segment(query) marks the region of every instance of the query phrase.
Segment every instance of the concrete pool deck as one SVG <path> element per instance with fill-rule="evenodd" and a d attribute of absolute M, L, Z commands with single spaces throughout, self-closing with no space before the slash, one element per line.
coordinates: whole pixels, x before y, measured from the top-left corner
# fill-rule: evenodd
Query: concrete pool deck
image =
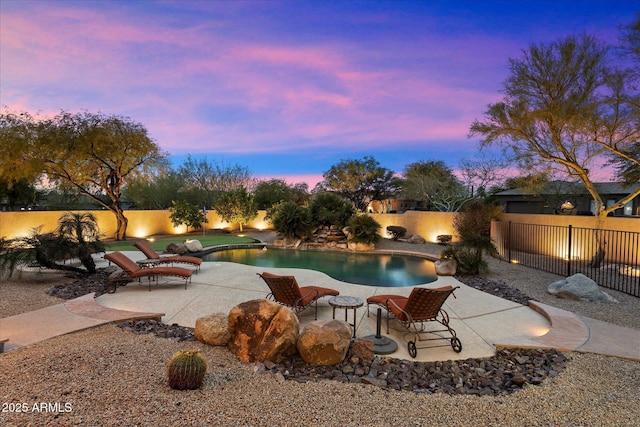
<path fill-rule="evenodd" d="M 145 281 L 140 285 L 133 283 L 118 288 L 116 293 L 103 295 L 94 299 L 89 295 L 44 309 L 0 319 L 0 338 L 9 338 L 4 348 L 11 349 L 52 337 L 107 323 L 142 318 L 161 318 L 163 322 L 193 328 L 197 318 L 216 313 L 228 313 L 233 306 L 249 300 L 265 298 L 269 289 L 256 273 L 267 271 L 277 274 L 295 275 L 301 286 L 316 285 L 336 289 L 343 295 L 357 296 L 364 300 L 371 295 L 386 293 L 408 295 L 412 288 L 393 288 L 356 285 L 338 281 L 316 271 L 297 269 L 256 267 L 224 262 L 206 262 L 185 290 L 181 280 L 162 281 L 149 292 Z M 434 341 L 434 345 L 445 344 L 439 347 L 418 350 L 416 361 L 431 361 L 489 357 L 502 347 L 555 348 L 560 350 L 593 352 L 636 360 L 640 360 L 640 331 L 586 318 L 542 304 L 524 306 L 469 287 L 450 277 L 442 277 L 422 287 L 459 286 L 454 298 L 450 297 L 445 304 L 451 323 L 462 343 L 462 353 L 455 353 L 447 341 Z M 406 343 L 412 336 L 392 321 L 390 334 L 386 335 L 386 325 L 383 320 L 381 333 L 398 342 L 398 350 L 387 356 L 411 360 Z M 376 309 L 372 308 L 368 318 L 366 304 L 357 311 L 357 337 L 376 335 Z M 318 319 L 332 319 L 332 309 L 325 298 L 318 303 Z M 299 314 L 301 327 L 313 320 L 313 310 L 309 309 Z M 139 252 L 125 252 L 130 257 L 136 260 L 145 257 Z M 343 310 L 338 309 L 335 316 L 343 320 Z M 349 310 L 349 322 L 353 319 L 353 311 Z"/>

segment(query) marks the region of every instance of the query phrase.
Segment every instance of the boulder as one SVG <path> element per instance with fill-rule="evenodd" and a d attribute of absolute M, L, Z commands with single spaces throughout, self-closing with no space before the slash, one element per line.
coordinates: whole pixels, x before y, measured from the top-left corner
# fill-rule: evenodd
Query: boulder
<path fill-rule="evenodd" d="M 226 346 L 230 337 L 228 315 L 224 313 L 218 313 L 196 319 L 194 334 L 195 339 L 206 344 L 216 346 Z"/>
<path fill-rule="evenodd" d="M 184 244 L 188 251 L 191 252 L 199 252 L 203 250 L 204 249 L 200 241 L 198 240 L 189 240 L 184 243 Z"/>
<path fill-rule="evenodd" d="M 414 244 L 425 244 L 426 242 L 426 240 L 421 236 L 414 234 L 409 237 L 408 242 Z"/>
<path fill-rule="evenodd" d="M 184 244 L 176 243 L 170 243 L 166 248 L 166 252 L 172 254 L 176 254 L 183 255 L 189 252 L 188 248 Z"/>
<path fill-rule="evenodd" d="M 310 364 L 322 366 L 333 365 L 337 364 L 343 361 L 349 349 L 351 338 L 351 328 L 346 322 L 338 320 L 318 320 L 307 324 L 302 331 L 298 340 L 297 347 L 299 353 L 303 360 Z"/>
<path fill-rule="evenodd" d="M 375 248 L 375 244 L 373 243 L 361 243 L 349 242 L 348 245 L 348 249 L 352 251 L 361 252 L 369 252 L 374 250 Z"/>
<path fill-rule="evenodd" d="M 579 273 L 553 283 L 548 286 L 548 293 L 555 295 L 560 298 L 604 303 L 605 302 L 618 302 L 618 301 L 600 289 L 596 282 L 581 273 Z"/>
<path fill-rule="evenodd" d="M 350 355 L 352 359 L 356 357 L 361 365 L 369 365 L 373 362 L 375 355 L 375 348 L 373 340 L 362 338 L 357 338 L 352 341 L 350 348 Z"/>
<path fill-rule="evenodd" d="M 436 274 L 440 276 L 455 276 L 457 269 L 457 263 L 455 259 L 451 258 L 442 258 L 444 259 L 439 259 L 434 262 Z"/>
<path fill-rule="evenodd" d="M 405 227 L 399 226 L 395 226 L 391 225 L 386 227 L 388 234 L 390 234 L 393 240 L 397 240 L 404 237 L 407 231 Z"/>
<path fill-rule="evenodd" d="M 232 308 L 228 315 L 230 339 L 227 345 L 230 351 L 243 362 L 263 362 L 269 360 L 277 363 L 296 353 L 296 344 L 299 333 L 299 320 L 295 313 L 288 308 L 268 300 L 252 300 L 238 305 Z"/>

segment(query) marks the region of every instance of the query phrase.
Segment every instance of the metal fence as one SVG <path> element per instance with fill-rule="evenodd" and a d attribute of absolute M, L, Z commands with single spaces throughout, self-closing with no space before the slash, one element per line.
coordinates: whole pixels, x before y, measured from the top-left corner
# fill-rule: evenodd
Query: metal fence
<path fill-rule="evenodd" d="M 589 277 L 601 286 L 635 296 L 640 298 L 640 232 L 605 230 L 567 226 L 559 226 L 492 221 L 491 236 L 501 258 L 510 262 L 515 263 L 565 276 L 581 273 Z"/>

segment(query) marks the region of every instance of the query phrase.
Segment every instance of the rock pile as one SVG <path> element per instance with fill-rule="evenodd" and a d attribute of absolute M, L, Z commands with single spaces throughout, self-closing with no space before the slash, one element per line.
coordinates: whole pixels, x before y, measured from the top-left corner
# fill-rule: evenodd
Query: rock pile
<path fill-rule="evenodd" d="M 525 384 L 540 385 L 545 378 L 557 376 L 565 367 L 567 358 L 555 350 L 502 349 L 494 357 L 481 359 L 470 359 L 458 361 L 418 362 L 378 357 L 369 365 L 356 357 L 348 356 L 341 364 L 330 366 L 313 366 L 306 363 L 299 357 L 295 357 L 282 364 L 267 362 L 263 364 L 265 370 L 288 379 L 303 382 L 331 380 L 349 383 L 357 383 L 370 384 L 389 389 L 413 391 L 419 393 L 467 394 L 484 396 L 507 395 L 521 389 Z"/>
<path fill-rule="evenodd" d="M 109 291 L 108 280 L 109 275 L 116 270 L 116 267 L 112 266 L 106 268 L 98 269 L 95 274 L 88 275 L 84 275 L 77 273 L 66 273 L 66 278 L 77 279 L 70 283 L 62 284 L 57 285 L 47 290 L 47 293 L 52 296 L 67 300 L 73 299 L 90 293 L 94 293 L 98 296 Z"/>
<path fill-rule="evenodd" d="M 180 326 L 177 324 L 168 325 L 156 320 L 139 320 L 133 321 L 122 322 L 117 325 L 122 329 L 137 334 L 152 334 L 160 338 L 167 338 L 178 342 L 187 341 L 185 342 L 195 341 L 194 333 L 192 329 Z"/>
<path fill-rule="evenodd" d="M 464 276 L 458 275 L 455 279 L 469 286 L 487 293 L 524 305 L 528 305 L 529 301 L 535 299 L 525 294 L 516 288 L 509 287 L 503 282 L 498 282 L 477 276 Z"/>
<path fill-rule="evenodd" d="M 322 245 L 326 247 L 339 247 L 345 250 L 346 246 L 342 247 L 342 245 L 346 245 L 347 241 L 347 237 L 341 229 L 334 225 L 328 226 L 319 226 L 314 232 L 311 238 L 311 242 Z"/>
<path fill-rule="evenodd" d="M 330 380 L 351 383 L 363 383 L 396 390 L 409 390 L 418 393 L 434 393 L 484 395 L 507 395 L 519 390 L 526 384 L 539 385 L 547 378 L 556 376 L 566 368 L 567 357 L 555 350 L 529 349 L 501 349 L 494 357 L 479 359 L 470 359 L 455 361 L 419 362 L 389 358 L 376 357 L 370 360 L 355 352 L 353 344 L 342 363 L 330 366 L 316 366 L 306 363 L 299 355 L 293 356 L 280 363 L 268 361 L 256 364 L 259 370 L 281 376 L 285 379 L 303 382 Z M 171 339 L 177 341 L 194 341 L 192 330 L 175 325 L 170 326 L 153 320 L 142 320 L 133 322 L 125 322 L 118 325 L 123 329 L 139 334 L 153 334 L 158 337 Z"/>
<path fill-rule="evenodd" d="M 324 225 L 319 227 L 305 240 L 277 239 L 273 244 L 278 247 L 289 247 L 318 249 L 323 248 L 323 249 L 346 250 L 348 249 L 348 237 L 345 233 L 345 230 L 341 229 L 334 225 Z"/>

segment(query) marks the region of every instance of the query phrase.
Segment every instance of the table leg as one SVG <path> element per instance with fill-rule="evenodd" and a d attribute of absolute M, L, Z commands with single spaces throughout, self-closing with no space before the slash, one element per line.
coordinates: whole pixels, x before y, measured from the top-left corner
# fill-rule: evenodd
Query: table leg
<path fill-rule="evenodd" d="M 355 308 L 353 309 L 354 313 L 354 317 L 353 328 L 354 328 L 353 333 L 353 337 L 355 340 L 356 336 L 356 328 L 357 312 L 357 308 Z M 346 316 L 346 311 L 345 314 Z"/>

